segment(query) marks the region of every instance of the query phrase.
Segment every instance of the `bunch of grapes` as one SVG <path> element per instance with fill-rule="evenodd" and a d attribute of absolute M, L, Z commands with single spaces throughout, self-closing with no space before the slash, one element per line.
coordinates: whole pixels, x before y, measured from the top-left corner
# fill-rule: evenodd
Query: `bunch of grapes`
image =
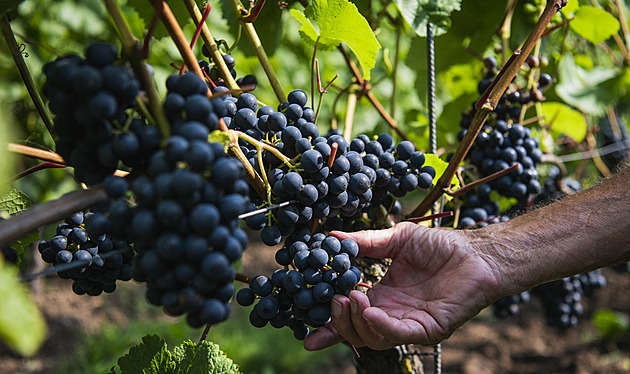
<path fill-rule="evenodd" d="M 401 197 L 417 188 L 430 188 L 436 171 L 430 166 L 425 165 L 425 156 L 408 141 L 396 144 L 390 134 L 383 134 L 374 140 L 363 134 L 349 142 L 339 134 L 333 131 L 322 137 L 314 122 L 314 111 L 306 106 L 307 97 L 304 91 L 297 89 L 289 93 L 287 102 L 280 104 L 276 110 L 269 106 L 258 107 L 258 101 L 252 93 L 245 93 L 236 98 L 225 94 L 224 99 L 228 114 L 223 119 L 229 128 L 241 131 L 250 137 L 274 147 L 290 160 L 283 160 L 267 149 L 263 149 L 260 156 L 258 146 L 242 139 L 239 145 L 255 170 L 266 175 L 272 193 L 266 201 L 252 194 L 251 210 L 259 207 L 287 202 L 291 203 L 267 214 L 262 213 L 248 218 L 246 222 L 251 229 L 261 230 L 261 238 L 264 243 L 271 246 L 279 244 L 283 238 L 310 225 L 315 220 L 326 220 L 328 229 L 337 228 L 339 222 L 345 221 L 357 229 L 365 228 L 366 215 L 381 205 L 387 205 L 387 210 L 391 210 L 393 205 L 391 197 Z M 225 88 L 217 88 L 213 92 L 222 92 Z"/>
<path fill-rule="evenodd" d="M 61 57 L 46 64 L 43 69 L 46 77 L 43 92 L 49 100 L 49 108 L 55 114 L 54 123 L 55 130 L 59 138 L 56 142 L 56 150 L 69 165 L 73 166 L 76 180 L 90 185 L 97 184 L 120 167 L 142 169 L 146 164 L 146 160 L 159 146 L 162 137 L 156 127 L 147 125 L 144 120 L 134 116 L 128 111 L 136 104 L 136 97 L 139 93 L 139 83 L 129 68 L 118 60 L 118 50 L 114 45 L 96 42 L 89 45 L 85 51 L 85 58 L 73 54 Z"/>
<path fill-rule="evenodd" d="M 347 295 L 361 279 L 361 271 L 350 263 L 358 255 L 358 244 L 351 239 L 339 240 L 335 237 L 319 233 L 311 236 L 308 241 L 295 240 L 280 249 L 276 255 L 276 260 L 282 265 L 293 265 L 296 270 L 277 269 L 270 278 L 260 275 L 252 278 L 248 288 L 240 289 L 236 296 L 236 300 L 240 305 L 249 306 L 256 303 L 250 314 L 250 323 L 256 327 L 264 327 L 268 323 L 277 328 L 287 326 L 292 329 L 297 339 L 303 340 L 309 332 L 309 327 L 322 327 L 330 318 L 330 302 L 335 294 Z"/>
<path fill-rule="evenodd" d="M 537 137 L 533 137 L 530 129 L 521 124 L 522 106 L 531 102 L 543 100 L 541 89 L 551 84 L 551 77 L 544 73 L 539 79 L 539 83 L 536 90 L 526 94 L 525 89 L 511 88 L 502 96 L 493 113 L 476 137 L 472 147 L 466 158 L 470 163 L 474 165 L 481 176 L 487 176 L 506 169 L 516 164 L 519 168 L 489 183 L 495 189 L 502 195 L 524 201 L 530 196 L 540 193 L 541 187 L 536 167 L 541 161 L 543 153 L 540 149 L 540 141 Z M 483 93 L 497 75 L 496 59 L 486 59 L 487 73 L 479 85 L 479 94 Z M 460 124 L 462 129 L 458 134 L 458 139 L 462 139 L 471 123 L 475 112 L 474 103 L 473 108 L 463 114 Z"/>
<path fill-rule="evenodd" d="M 601 270 L 596 270 L 591 272 L 564 278 L 537 286 L 532 290 L 532 294 L 540 298 L 544 309 L 548 325 L 555 327 L 568 327 L 577 325 L 584 309 L 581 302 L 582 298 L 590 296 L 594 291 L 603 287 L 606 285 L 606 279 L 601 272 Z"/>
<path fill-rule="evenodd" d="M 103 292 L 110 293 L 116 289 L 116 280 L 128 281 L 132 278 L 134 254 L 133 250 L 126 241 L 112 239 L 109 235 L 94 231 L 90 221 L 94 217 L 94 213 L 86 212 L 77 212 L 69 217 L 62 223 L 57 226 L 56 233 L 49 241 L 44 240 L 39 242 L 38 249 L 43 260 L 59 268 L 58 274 L 61 278 L 73 280 L 72 290 L 79 295 L 87 294 L 93 296 L 99 295 Z"/>

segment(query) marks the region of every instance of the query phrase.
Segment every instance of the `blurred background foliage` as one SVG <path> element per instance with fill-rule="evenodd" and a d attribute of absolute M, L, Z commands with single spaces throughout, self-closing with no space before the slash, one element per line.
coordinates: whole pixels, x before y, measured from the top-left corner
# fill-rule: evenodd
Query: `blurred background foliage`
<path fill-rule="evenodd" d="M 612 122 L 620 124 L 615 133 L 622 151 L 627 148 L 630 65 L 627 2 L 607 0 L 570 0 L 568 6 L 552 20 L 551 32 L 542 39 L 537 52 L 548 59 L 548 65 L 541 70 L 553 76 L 554 84 L 544 92 L 545 104 L 528 107 L 526 119 L 544 117 L 543 121 L 532 121 L 531 129 L 543 142 L 545 151 L 563 161 L 570 175 L 587 186 L 605 175 L 615 165 L 581 156 L 579 152 L 592 151 L 606 145 L 600 132 Z M 456 147 L 461 116 L 479 96 L 477 85 L 483 77 L 483 58 L 495 57 L 501 66 L 526 38 L 545 4 L 544 0 L 464 0 L 445 25 L 446 33 L 435 37 L 436 55 L 438 134 L 439 152 L 443 157 Z M 368 21 L 382 47 L 372 72 L 371 91 L 420 149 L 428 149 L 427 70 L 426 38 L 420 29 L 410 26 L 398 6 L 406 1 L 356 0 L 355 4 Z M 48 61 L 67 53 L 81 53 L 90 42 L 99 40 L 119 44 L 117 34 L 101 0 L 25 0 L 9 13 L 12 27 L 34 80 L 41 89 L 44 81 L 42 66 Z M 303 11 L 307 1 L 288 1 L 284 3 L 269 0 L 254 24 L 286 93 L 298 87 L 310 93 L 312 48 L 302 41 L 297 31 L 301 24 L 288 13 L 291 7 Z M 13 62 L 5 42 L 0 44 L 0 136 L 3 143 L 36 144 L 47 149 L 54 149 L 54 144 L 36 111 Z M 235 57 L 238 76 L 253 74 L 258 78 L 258 86 L 254 92 L 262 103 L 276 106 L 278 102 L 258 61 L 244 35 L 240 35 L 229 1 L 215 1 L 207 23 L 222 49 Z M 340 52 L 318 50 L 322 81 L 326 82 L 339 74 L 325 97 L 318 125 L 323 132 L 332 127 L 343 128 L 348 93 L 360 91 Z M 256 354 L 242 346 L 248 344 L 248 324 L 237 314 L 226 328 L 236 341 L 216 341 L 243 367 L 262 368 L 259 372 L 288 372 L 282 361 L 265 349 Z M 32 174 L 13 183 L 12 187 L 25 192 L 34 203 L 51 200 L 78 188 L 69 169 L 49 169 Z M 171 65 L 182 63 L 177 50 L 163 29 L 158 29 L 151 42 L 149 63 L 153 68 L 158 89 L 163 95 L 165 78 L 176 71 Z M 354 118 L 353 134 L 376 134 L 391 130 L 368 101 L 363 98 L 358 102 Z M 120 0 L 120 5 L 135 36 L 142 39 L 153 14 L 150 3 L 143 0 Z M 275 350 L 293 358 L 302 356 L 301 346 L 265 331 L 266 341 L 254 344 L 258 346 L 278 345 Z M 32 159 L 7 156 L 3 152 L 0 173 L 3 179 L 36 164 Z M 136 327 L 121 332 L 116 326 L 104 326 L 100 335 L 91 339 L 99 348 L 102 341 L 115 341 L 119 346 Z M 191 38 L 195 30 L 182 2 L 169 2 L 187 37 Z M 150 329 L 182 329 L 176 335 L 178 339 L 190 333 L 180 321 L 175 325 L 150 325 Z M 86 343 L 91 363 L 99 361 L 97 355 L 116 357 L 120 353 L 102 352 Z M 524 67 L 516 82 L 529 74 L 529 68 Z M 193 50 L 202 59 L 201 42 Z M 129 340 L 130 346 L 139 340 L 139 336 Z M 139 321 L 139 331 L 148 328 Z M 419 202 L 417 195 L 412 195 L 415 205 Z M 454 0 L 445 3 L 460 5 Z"/>

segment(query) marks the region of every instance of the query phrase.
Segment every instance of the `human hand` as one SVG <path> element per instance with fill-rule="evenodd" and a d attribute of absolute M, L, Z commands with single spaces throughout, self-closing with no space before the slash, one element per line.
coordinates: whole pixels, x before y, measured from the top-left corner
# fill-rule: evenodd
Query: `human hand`
<path fill-rule="evenodd" d="M 349 233 L 335 232 L 331 234 L 341 239 L 353 239 L 360 245 L 359 257 L 392 258 L 392 263 L 381 281 L 365 294 L 353 290 L 348 297 L 336 295 L 331 304 L 332 318 L 330 323 L 308 335 L 304 343 L 306 350 L 319 350 L 345 340 L 356 347 L 367 346 L 372 349 L 381 350 L 404 344 L 430 345 L 438 343 L 451 335 L 455 329 L 494 301 L 493 292 L 499 282 L 491 260 L 474 249 L 466 231 L 432 229 L 409 223 L 401 223 L 390 229 Z"/>

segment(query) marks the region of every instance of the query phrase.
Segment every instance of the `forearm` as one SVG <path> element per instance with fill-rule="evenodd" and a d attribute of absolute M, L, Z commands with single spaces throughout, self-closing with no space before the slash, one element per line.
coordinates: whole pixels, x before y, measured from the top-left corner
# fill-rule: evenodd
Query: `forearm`
<path fill-rule="evenodd" d="M 490 225 L 483 229 L 471 231 L 473 248 L 481 254 L 495 269 L 499 283 L 496 297 L 517 293 L 544 282 L 623 262 L 630 261 L 630 168 L 589 189 L 501 224 Z"/>

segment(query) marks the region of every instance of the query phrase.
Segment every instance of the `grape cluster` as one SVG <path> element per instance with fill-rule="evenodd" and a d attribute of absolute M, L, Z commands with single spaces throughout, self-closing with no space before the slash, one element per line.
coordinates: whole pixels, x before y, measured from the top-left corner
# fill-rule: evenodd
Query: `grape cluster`
<path fill-rule="evenodd" d="M 264 243 L 271 246 L 279 244 L 283 238 L 310 225 L 315 220 L 327 220 L 326 228 L 330 230 L 344 226 L 352 226 L 356 229 L 366 228 L 365 215 L 380 205 L 386 205 L 388 212 L 394 205 L 392 197 L 401 197 L 417 188 L 430 188 L 436 173 L 433 167 L 425 165 L 425 156 L 408 141 L 396 144 L 390 134 L 382 134 L 375 140 L 363 134 L 349 142 L 338 133 L 332 132 L 321 136 L 317 127 L 313 122 L 315 114 L 312 109 L 306 106 L 308 96 L 300 89 L 289 92 L 288 102 L 281 103 L 276 110 L 269 106 L 258 107 L 258 101 L 252 93 L 245 93 L 237 98 L 225 94 L 224 99 L 228 114 L 223 119 L 229 128 L 241 131 L 250 137 L 274 147 L 291 160 L 283 160 L 267 149 L 263 149 L 260 156 L 256 145 L 242 139 L 239 145 L 255 170 L 262 174 L 263 169 L 271 189 L 271 195 L 267 201 L 253 195 L 251 209 L 262 206 L 287 202 L 292 202 L 270 213 L 250 217 L 245 221 L 251 229 L 261 230 L 261 238 Z M 213 92 L 221 92 L 223 88 L 217 88 Z"/>
<path fill-rule="evenodd" d="M 73 166 L 76 180 L 90 185 L 97 184 L 120 167 L 139 169 L 144 168 L 147 157 L 159 147 L 161 137 L 157 128 L 147 125 L 144 120 L 130 115 L 128 109 L 134 106 L 136 97 L 139 93 L 139 83 L 129 68 L 118 61 L 118 50 L 114 45 L 98 42 L 89 45 L 85 51 L 85 58 L 72 54 L 61 57 L 44 65 L 43 69 L 46 79 L 43 90 L 44 94 L 49 100 L 49 108 L 55 114 L 54 123 L 55 130 L 59 138 L 56 143 L 56 149 L 66 162 Z"/>
<path fill-rule="evenodd" d="M 494 315 L 500 318 L 505 318 L 511 316 L 520 314 L 520 305 L 527 303 L 531 300 L 531 295 L 529 291 L 525 291 L 515 295 L 511 295 L 503 297 L 499 299 L 493 303 L 493 309 Z"/>
<path fill-rule="evenodd" d="M 43 260 L 58 265 L 73 262 L 86 265 L 59 272 L 60 276 L 75 279 L 73 289 L 78 293 L 95 294 L 114 291 L 116 278 L 147 282 L 147 300 L 173 315 L 186 315 L 190 325 L 196 327 L 225 320 L 230 312 L 229 302 L 234 293 L 235 270 L 232 264 L 239 259 L 247 244 L 247 235 L 239 227 L 238 216 L 249 207 L 249 186 L 244 177 L 244 168 L 238 160 L 227 158 L 222 144 L 208 142 L 209 134 L 219 127 L 219 119 L 227 114 L 224 99 L 207 98 L 208 84 L 194 74 L 172 75 L 166 80 L 167 94 L 162 106 L 170 125 L 170 136 L 164 139 L 156 127 L 148 125 L 132 108 L 139 85 L 127 67 L 117 62 L 117 49 L 110 44 L 96 43 L 87 47 L 85 59 L 75 56 L 61 57 L 45 67 L 47 78 L 46 89 L 59 131 L 58 151 L 75 167 L 75 178 L 89 183 L 102 183 L 110 200 L 93 208 L 83 224 L 83 215 L 76 215 L 58 227 L 56 236 L 40 244 Z M 119 167 L 127 167 L 131 173 L 124 178 L 112 174 Z M 85 139 L 86 134 L 100 135 Z M 133 244 L 134 253 L 127 243 Z"/>
<path fill-rule="evenodd" d="M 99 295 L 103 292 L 110 293 L 116 289 L 116 280 L 128 281 L 132 278 L 134 254 L 132 247 L 125 241 L 113 239 L 107 234 L 103 233 L 99 230 L 94 232 L 91 220 L 96 216 L 90 212 L 77 212 L 69 217 L 62 223 L 57 226 L 56 235 L 49 240 L 39 241 L 38 248 L 43 260 L 59 268 L 58 274 L 61 278 L 73 280 L 72 290 L 79 295 L 87 294 L 93 296 Z"/>
<path fill-rule="evenodd" d="M 524 201 L 530 196 L 540 193 L 541 187 L 536 167 L 541 161 L 543 154 L 540 148 L 540 140 L 532 135 L 531 130 L 520 123 L 521 119 L 522 105 L 535 101 L 541 100 L 542 94 L 524 93 L 523 89 L 511 88 L 501 98 L 491 117 L 478 134 L 466 158 L 469 162 L 473 164 L 482 176 L 488 176 L 517 164 L 520 168 L 489 183 L 495 189 L 502 195 Z M 491 84 L 497 73 L 496 60 L 486 58 L 486 66 L 488 70 L 484 78 L 480 83 L 478 88 L 480 95 Z M 463 114 L 460 123 L 461 131 L 457 134 L 461 142 L 474 117 L 475 109 L 473 103 L 473 108 Z M 541 76 L 539 87 L 552 83 Z"/>
<path fill-rule="evenodd" d="M 537 286 L 532 290 L 532 294 L 540 298 L 544 309 L 548 325 L 555 327 L 568 327 L 577 325 L 580 317 L 583 313 L 582 297 L 588 297 L 596 290 L 606 286 L 606 279 L 601 272 L 601 270 L 596 270 L 591 272 L 564 278 Z"/>
<path fill-rule="evenodd" d="M 133 199 L 133 207 L 127 199 L 125 179 L 112 176 L 106 179 L 104 187 L 114 200 L 109 204 L 107 215 L 117 233 L 132 238 L 138 255 L 133 278 L 147 283 L 147 299 L 153 304 L 163 306 L 166 312 L 172 315 L 187 315 L 187 322 L 194 327 L 221 322 L 229 316 L 230 310 L 229 300 L 233 297 L 235 272 L 232 263 L 239 259 L 247 244 L 247 235 L 240 229 L 238 216 L 248 207 L 249 184 L 245 181 L 243 165 L 237 160 L 226 157 L 222 144 L 208 142 L 209 133 L 218 127 L 218 120 L 225 110 L 223 100 L 206 98 L 207 84 L 194 74 L 187 73 L 181 76 L 170 76 L 167 81 L 168 94 L 164 104 L 165 111 L 172 124 L 172 135 L 166 139 L 165 145 L 151 156 L 146 174 L 136 176 L 128 187 Z"/>
<path fill-rule="evenodd" d="M 287 326 L 292 329 L 297 339 L 303 340 L 309 332 L 309 327 L 322 327 L 330 318 L 330 302 L 335 294 L 347 295 L 361 279 L 361 271 L 350 264 L 359 251 L 357 243 L 349 239 L 341 240 L 320 233 L 312 235 L 307 241 L 292 241 L 277 252 L 276 259 L 281 265 L 293 265 L 296 270 L 277 269 L 270 278 L 262 275 L 252 278 L 248 287 L 240 289 L 236 295 L 237 302 L 244 307 L 256 303 L 250 314 L 250 323 L 256 327 L 264 327 L 268 323 L 277 328 Z"/>

